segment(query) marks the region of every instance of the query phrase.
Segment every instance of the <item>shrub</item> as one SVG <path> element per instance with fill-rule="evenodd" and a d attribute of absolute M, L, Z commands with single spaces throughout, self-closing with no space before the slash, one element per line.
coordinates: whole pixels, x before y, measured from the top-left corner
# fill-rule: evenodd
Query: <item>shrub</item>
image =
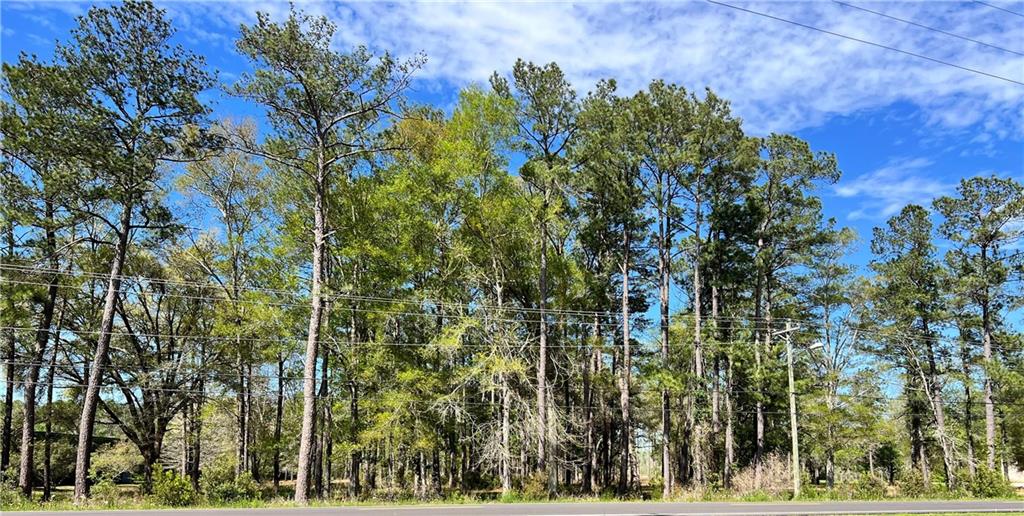
<path fill-rule="evenodd" d="M 852 484 L 852 497 L 858 499 L 877 499 L 884 498 L 886 494 L 888 486 L 884 480 L 871 473 L 862 473 Z"/>
<path fill-rule="evenodd" d="M 547 487 L 547 476 L 545 472 L 535 472 L 525 479 L 522 485 L 522 498 L 527 501 L 545 500 L 550 496 Z"/>
<path fill-rule="evenodd" d="M 962 482 L 965 489 L 973 496 L 980 498 L 991 498 L 1012 497 L 1015 493 L 1013 486 L 997 471 L 988 468 L 984 466 L 979 466 L 973 479 L 968 476 Z"/>
<path fill-rule="evenodd" d="M 226 477 L 219 475 L 204 475 L 201 480 L 202 490 L 210 501 L 217 502 L 228 502 L 257 499 L 260 495 L 260 488 L 249 472 L 244 472 L 236 477 L 232 475 Z"/>
<path fill-rule="evenodd" d="M 188 478 L 177 475 L 173 470 L 164 471 L 158 466 L 154 466 L 153 471 L 153 477 L 152 496 L 155 502 L 159 504 L 174 507 L 186 506 L 192 504 L 196 501 L 196 494 Z"/>
<path fill-rule="evenodd" d="M 910 468 L 901 472 L 898 479 L 897 484 L 900 494 L 905 497 L 915 498 L 928 495 L 932 491 L 931 486 L 926 483 L 920 471 L 915 468 Z"/>
<path fill-rule="evenodd" d="M 97 482 L 105 480 L 115 480 L 124 473 L 135 473 L 143 470 L 141 457 L 137 449 L 130 442 L 124 441 L 103 447 L 95 452 L 91 460 L 90 475 Z"/>
<path fill-rule="evenodd" d="M 792 478 L 790 474 L 790 467 L 788 458 L 777 454 L 769 454 L 763 458 L 762 467 L 761 485 L 757 486 L 755 475 L 755 466 L 751 465 L 739 470 L 732 479 L 732 487 L 738 494 L 746 496 L 761 493 L 768 495 L 788 492 L 792 486 Z"/>
<path fill-rule="evenodd" d="M 410 500 L 414 499 L 413 493 L 407 489 L 385 487 L 381 487 L 368 492 L 364 492 L 364 497 L 370 500 L 383 503 L 393 503 Z"/>
<path fill-rule="evenodd" d="M 21 495 L 21 493 L 17 486 L 14 485 L 7 482 L 0 482 L 0 507 L 5 508 L 13 508 L 20 505 L 26 501 Z"/>
<path fill-rule="evenodd" d="M 103 478 L 90 487 L 90 500 L 92 504 L 108 507 L 115 507 L 119 505 L 121 494 L 120 490 L 111 478 Z"/>
<path fill-rule="evenodd" d="M 201 490 L 211 502 L 220 503 L 256 499 L 260 497 L 260 488 L 249 472 L 244 472 L 239 475 L 235 476 L 235 460 L 216 460 L 213 465 L 205 469 L 200 480 Z"/>

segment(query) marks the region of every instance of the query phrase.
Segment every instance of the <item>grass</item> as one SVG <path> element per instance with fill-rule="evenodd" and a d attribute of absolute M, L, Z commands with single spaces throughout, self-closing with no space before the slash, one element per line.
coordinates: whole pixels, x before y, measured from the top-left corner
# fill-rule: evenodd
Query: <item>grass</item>
<path fill-rule="evenodd" d="M 353 500 L 344 498 L 312 501 L 308 506 L 315 507 L 393 505 L 401 506 L 416 505 L 461 505 L 523 503 L 575 503 L 620 501 L 681 502 L 783 502 L 792 500 L 789 493 L 774 493 L 758 492 L 742 495 L 730 492 L 709 490 L 701 492 L 685 491 L 667 499 L 662 499 L 658 496 L 645 499 L 641 497 L 619 498 L 609 493 L 587 496 L 566 496 L 549 499 L 525 496 L 520 491 L 501 496 L 491 496 L 492 492 L 482 492 L 477 495 L 458 494 L 425 500 L 407 496 Z M 134 510 L 175 508 L 139 494 L 137 486 L 121 485 L 115 496 L 104 499 L 96 498 L 81 506 L 71 503 L 71 487 L 62 487 L 55 490 L 55 499 L 49 502 L 24 499 L 8 489 L 0 493 L 0 510 L 9 511 L 43 510 L 64 511 L 104 509 L 123 509 Z M 853 497 L 849 492 L 839 493 L 838 489 L 830 492 L 820 487 L 809 486 L 798 500 L 805 501 L 860 500 L 910 501 L 915 500 L 969 500 L 974 498 L 963 496 L 952 496 L 948 493 L 937 493 L 933 496 L 912 498 L 895 496 Z M 199 502 L 186 506 L 190 508 L 277 508 L 298 507 L 289 497 L 281 497 L 225 502 L 210 500 L 200 496 Z M 1018 500 L 1023 498 L 1017 497 L 1003 499 Z"/>

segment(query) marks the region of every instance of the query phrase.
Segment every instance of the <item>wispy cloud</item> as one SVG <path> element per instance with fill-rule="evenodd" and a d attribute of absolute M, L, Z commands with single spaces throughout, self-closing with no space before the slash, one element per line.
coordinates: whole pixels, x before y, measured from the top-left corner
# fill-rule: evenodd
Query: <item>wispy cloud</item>
<path fill-rule="evenodd" d="M 927 206 L 932 199 L 951 192 L 955 185 L 941 180 L 927 171 L 933 162 L 926 158 L 898 158 L 890 161 L 882 167 L 838 184 L 834 191 L 837 196 L 847 198 L 857 198 L 861 201 L 858 208 L 848 214 L 850 220 L 866 219 L 882 219 L 890 217 L 909 204 L 918 204 Z"/>
<path fill-rule="evenodd" d="M 601 78 L 614 76 L 626 92 L 644 87 L 651 79 L 664 78 L 698 90 L 708 85 L 733 102 L 735 110 L 753 132 L 790 131 L 822 124 L 830 118 L 908 101 L 918 107 L 925 122 L 934 128 L 956 130 L 971 126 L 1002 128 L 1004 139 L 1024 136 L 1024 97 L 1019 86 L 892 52 L 702 2 L 409 2 L 302 3 L 302 9 L 332 17 L 339 26 L 339 45 L 363 44 L 405 55 L 424 50 L 430 60 L 420 78 L 455 85 L 484 81 L 496 70 L 507 71 L 517 57 L 540 62 L 557 61 L 583 92 Z M 1022 80 L 1024 58 L 942 36 L 829 2 L 768 2 L 742 5 L 790 19 Z M 909 2 L 877 4 L 876 9 L 982 40 L 1022 45 L 1015 20 L 983 6 L 958 3 Z M 191 19 L 190 25 L 202 31 L 235 31 L 239 23 L 251 22 L 259 9 L 280 17 L 288 13 L 286 3 L 254 2 L 166 3 L 169 9 Z"/>
<path fill-rule="evenodd" d="M 626 93 L 642 88 L 652 79 L 663 78 L 696 90 L 709 86 L 731 101 L 751 132 L 792 131 L 821 125 L 833 117 L 853 115 L 901 103 L 915 105 L 918 116 L 929 129 L 952 132 L 980 128 L 1002 140 L 1024 138 L 1024 97 L 1021 86 L 704 2 L 584 1 L 519 2 L 479 1 L 326 2 L 311 1 L 297 4 L 309 13 L 326 15 L 338 23 L 338 46 L 361 44 L 405 56 L 424 50 L 430 60 L 419 78 L 426 91 L 484 81 L 495 71 L 507 71 L 518 56 L 538 62 L 557 61 L 583 93 L 601 78 L 615 77 Z M 744 7 L 1023 81 L 1024 57 L 983 47 L 828 2 L 743 2 Z M 254 22 L 256 11 L 264 11 L 279 19 L 287 15 L 288 3 L 268 0 L 204 1 L 163 1 L 189 44 L 212 55 L 229 56 L 240 24 Z M 1024 51 L 1017 19 L 981 5 L 955 2 L 886 2 L 873 4 L 874 9 L 970 37 Z M 36 4 L 4 2 L 13 9 L 60 9 L 66 13 L 81 12 L 86 4 L 67 2 Z"/>

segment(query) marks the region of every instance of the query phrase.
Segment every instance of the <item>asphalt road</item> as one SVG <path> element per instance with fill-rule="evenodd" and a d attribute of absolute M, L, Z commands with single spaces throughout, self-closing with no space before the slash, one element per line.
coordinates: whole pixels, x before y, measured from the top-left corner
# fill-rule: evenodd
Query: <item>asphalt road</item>
<path fill-rule="evenodd" d="M 1024 514 L 1024 501 L 882 501 L 878 502 L 812 502 L 750 503 L 709 502 L 695 503 L 660 503 L 624 502 L 454 505 L 353 506 L 318 508 L 226 509 L 198 509 L 135 511 L 77 511 L 72 513 L 58 512 L 22 512 L 16 514 L 38 516 L 121 516 L 135 512 L 156 515 L 213 516 L 437 516 L 569 516 L 712 515 L 784 515 L 929 513 L 982 512 L 1014 512 Z"/>

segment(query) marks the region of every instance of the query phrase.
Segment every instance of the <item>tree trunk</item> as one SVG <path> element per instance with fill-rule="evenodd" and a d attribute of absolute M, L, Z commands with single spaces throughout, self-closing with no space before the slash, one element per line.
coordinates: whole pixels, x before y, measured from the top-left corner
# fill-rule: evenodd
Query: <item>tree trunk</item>
<path fill-rule="evenodd" d="M 604 400 L 602 396 L 601 401 L 601 410 L 603 422 L 602 443 L 602 486 L 607 487 L 611 485 L 612 471 L 612 455 L 611 451 L 613 438 L 611 417 L 607 412 Z"/>
<path fill-rule="evenodd" d="M 420 499 L 424 498 L 426 493 L 425 460 L 422 451 L 418 451 L 415 456 L 414 473 L 414 492 L 416 497 Z"/>
<path fill-rule="evenodd" d="M 358 442 L 358 425 L 360 417 L 359 412 L 359 390 L 354 380 L 350 382 L 350 416 L 352 428 L 352 434 L 351 438 L 354 444 Z M 360 478 L 361 456 L 360 450 L 356 449 L 352 451 L 350 458 L 351 464 L 349 482 L 350 496 L 357 497 L 360 495 Z"/>
<path fill-rule="evenodd" d="M 190 428 L 192 427 L 194 409 L 191 400 L 183 403 L 181 414 L 182 419 L 181 430 L 181 453 L 179 466 L 180 466 L 179 472 L 182 478 L 191 478 L 189 469 L 191 462 Z"/>
<path fill-rule="evenodd" d="M 698 195 L 695 199 L 694 254 L 694 261 L 692 273 L 693 287 L 693 314 L 694 320 L 693 329 L 694 333 L 693 337 L 694 353 L 693 369 L 695 381 L 693 400 L 688 406 L 690 420 L 693 421 L 693 435 L 691 441 L 692 448 L 693 482 L 699 486 L 703 486 L 705 482 L 706 461 L 705 452 L 705 428 L 701 417 L 696 412 L 696 405 L 698 401 L 702 402 L 706 400 L 706 388 L 704 374 L 704 364 L 702 340 L 702 306 L 701 302 L 702 280 L 700 271 L 701 245 L 701 199 Z"/>
<path fill-rule="evenodd" d="M 34 437 L 37 401 L 37 386 L 43 362 L 46 357 L 46 348 L 49 341 L 58 292 L 59 275 L 54 272 L 48 283 L 46 296 L 44 300 L 35 334 L 35 349 L 31 356 L 24 387 L 22 436 L 20 452 L 19 487 L 25 497 L 31 497 L 34 481 Z M 56 235 L 53 219 L 54 213 L 53 202 L 48 199 L 44 202 L 45 244 L 44 252 L 50 256 L 50 267 L 55 271 L 59 269 L 59 263 L 56 254 Z"/>
<path fill-rule="evenodd" d="M 964 414 L 965 440 L 967 451 L 967 464 L 970 477 L 974 479 L 976 475 L 975 449 L 974 442 L 972 424 L 973 417 L 972 412 L 972 405 L 973 401 L 971 385 L 972 381 L 970 371 L 970 352 L 967 346 L 966 337 L 961 331 L 960 347 L 964 392 Z"/>
<path fill-rule="evenodd" d="M 948 490 L 952 491 L 955 486 L 955 461 L 953 445 L 946 429 L 944 408 L 942 394 L 942 387 L 940 381 L 933 341 L 930 337 L 929 321 L 925 318 L 923 325 L 924 342 L 928 361 L 928 376 L 929 390 L 931 397 L 931 406 L 936 427 L 936 432 L 943 454 L 943 463 L 945 478 L 945 483 Z"/>
<path fill-rule="evenodd" d="M 317 496 L 322 499 L 328 490 L 330 480 L 328 473 L 329 446 L 331 438 L 330 417 L 331 404 L 329 400 L 329 389 L 328 382 L 330 353 L 326 349 L 321 358 L 322 364 L 318 398 L 321 406 L 320 442 L 317 458 L 318 480 L 316 487 Z"/>
<path fill-rule="evenodd" d="M 201 470 L 202 432 L 202 412 L 205 401 L 205 378 L 201 377 L 198 381 L 196 386 L 197 394 L 193 404 L 191 425 L 189 430 L 190 448 L 188 455 L 189 459 L 188 470 L 188 475 L 194 489 L 198 490 Z M 205 357 L 205 349 L 202 353 Z"/>
<path fill-rule="evenodd" d="M 1004 411 L 1000 409 L 1000 432 L 1001 454 L 1000 459 L 1003 479 L 1008 481 L 1010 476 L 1010 449 L 1007 435 L 1006 420 L 1006 416 Z"/>
<path fill-rule="evenodd" d="M 510 416 L 511 402 L 509 388 L 507 380 L 503 373 L 501 379 L 502 384 L 501 431 L 501 439 L 502 445 L 501 454 L 500 475 L 502 494 L 508 494 L 512 489 L 510 463 Z"/>
<path fill-rule="evenodd" d="M 322 285 L 323 280 L 326 230 L 326 173 L 323 152 L 318 152 L 317 180 L 314 190 L 314 211 L 311 301 L 311 309 L 305 354 L 303 381 L 303 411 L 298 460 L 298 471 L 295 487 L 295 501 L 300 504 L 308 503 L 310 469 L 313 457 L 312 452 L 317 401 L 315 390 L 319 339 L 323 312 Z"/>
<path fill-rule="evenodd" d="M 49 340 L 58 291 L 58 276 L 55 272 L 50 279 L 35 336 L 35 348 L 31 357 L 24 388 L 22 437 L 20 451 L 19 487 L 24 496 L 31 497 L 34 481 L 34 437 L 36 414 L 37 388 L 42 364 L 46 357 L 46 350 Z M 55 232 L 48 228 L 46 237 L 47 247 L 52 257 L 51 262 L 57 262 L 55 254 L 56 247 Z M 47 219 L 52 221 L 52 203 L 47 203 Z M 51 263 L 55 271 L 60 264 Z"/>
<path fill-rule="evenodd" d="M 669 313 L 671 269 L 669 233 L 670 232 L 667 208 L 660 209 L 658 262 L 659 284 L 659 303 L 661 354 L 662 367 L 668 370 L 669 366 L 669 330 L 670 326 Z M 671 435 L 672 435 L 670 394 L 668 388 L 661 388 L 661 414 L 663 498 L 669 497 L 673 488 L 673 479 L 671 463 Z"/>
<path fill-rule="evenodd" d="M 441 492 L 441 466 L 439 450 L 436 446 L 432 449 L 431 466 L 431 495 L 438 496 Z"/>
<path fill-rule="evenodd" d="M 837 386 L 833 380 L 828 380 L 828 392 L 826 398 L 826 408 L 828 413 L 827 434 L 826 467 L 826 484 L 828 489 L 833 489 L 835 481 L 835 431 L 832 419 L 836 403 L 835 399 Z"/>
<path fill-rule="evenodd" d="M 764 336 L 765 332 L 762 327 L 762 317 L 763 313 L 762 300 L 766 275 L 758 271 L 755 283 L 754 300 L 754 321 L 755 329 L 754 333 L 755 385 L 755 448 L 753 458 L 755 489 L 760 489 L 762 485 L 762 474 L 765 445 L 765 417 L 763 407 L 763 383 L 762 346 L 765 340 Z M 758 243 L 758 253 L 754 256 L 759 256 L 764 243 L 759 238 Z M 769 329 L 770 334 L 770 325 L 766 325 Z"/>
<path fill-rule="evenodd" d="M 920 469 L 925 486 L 930 484 L 930 469 L 927 461 L 926 444 L 924 439 L 923 422 L 920 416 L 921 408 L 919 403 L 912 403 L 912 412 L 910 420 L 911 426 L 911 437 L 912 459 L 913 463 Z"/>
<path fill-rule="evenodd" d="M 583 381 L 584 427 L 585 437 L 582 488 L 583 492 L 589 494 L 594 492 L 595 455 L 594 424 L 594 377 L 596 373 L 596 362 L 595 358 L 601 337 L 599 316 L 595 315 L 593 326 L 592 343 L 589 354 L 586 358 Z"/>
<path fill-rule="evenodd" d="M 732 400 L 733 382 L 733 361 L 731 353 L 731 343 L 729 344 L 730 352 L 726 354 L 726 385 L 724 395 L 725 423 L 725 457 L 723 469 L 723 483 L 726 489 L 732 488 L 732 472 L 735 461 L 735 453 L 733 419 L 733 404 Z"/>
<path fill-rule="evenodd" d="M 537 472 L 546 472 L 547 436 L 548 431 L 546 394 L 547 346 L 547 323 L 546 319 L 547 287 L 547 222 L 541 222 L 541 242 L 539 280 L 539 329 L 538 362 L 536 374 L 537 390 L 538 433 L 537 438 Z M 545 202 L 543 217 L 546 217 L 547 206 Z"/>
<path fill-rule="evenodd" d="M 983 372 L 984 377 L 983 398 L 985 409 L 987 460 L 987 465 L 990 470 L 995 470 L 996 447 L 995 424 L 995 407 L 993 397 L 993 390 L 991 378 L 992 356 L 992 331 L 991 311 L 988 286 L 986 285 L 981 304 L 983 337 L 983 361 L 984 365 Z M 983 273 L 987 275 L 988 270 L 987 265 L 988 260 L 987 249 L 984 245 L 981 249 L 981 258 L 983 266 Z"/>
<path fill-rule="evenodd" d="M 91 446 L 95 423 L 96 410 L 99 400 L 99 391 L 110 343 L 117 299 L 120 293 L 121 276 L 127 253 L 131 224 L 132 204 L 126 204 L 123 209 L 117 243 L 112 260 L 101 319 L 100 331 L 90 371 L 80 419 L 76 459 L 74 500 L 77 505 L 87 498 L 89 491 L 88 477 L 91 458 Z"/>
<path fill-rule="evenodd" d="M 360 393 L 354 372 L 358 361 L 358 353 L 350 353 L 350 366 L 353 371 L 349 383 L 350 405 L 350 423 L 351 433 L 350 438 L 353 444 L 358 444 L 360 425 L 359 399 Z M 358 446 L 350 453 L 349 484 L 349 496 L 353 498 L 358 497 L 361 491 L 360 478 L 360 471 L 362 460 L 361 450 Z M 359 341 L 364 340 L 357 327 L 356 311 L 353 303 L 350 307 L 349 337 L 351 341 Z"/>
<path fill-rule="evenodd" d="M 153 473 L 154 467 L 159 467 L 159 460 L 161 453 L 163 435 L 155 435 L 147 437 L 153 441 L 143 444 L 145 445 L 139 448 L 144 461 L 144 475 L 142 489 L 143 494 L 151 494 L 153 491 Z"/>
<path fill-rule="evenodd" d="M 236 396 L 238 433 L 236 437 L 236 462 L 235 475 L 237 476 L 248 469 L 248 439 L 249 433 L 248 428 L 249 420 L 247 396 L 247 376 L 245 372 L 245 359 L 242 347 L 241 336 L 241 322 L 236 316 L 235 343 L 235 349 L 238 354 L 237 359 L 238 390 Z"/>
<path fill-rule="evenodd" d="M 632 441 L 630 411 L 630 380 L 631 372 L 629 282 L 631 238 L 628 228 L 624 228 L 623 235 L 623 257 L 621 266 L 622 284 L 621 310 L 622 316 L 622 360 L 619 369 L 620 406 L 622 427 L 621 432 L 622 439 L 621 446 L 622 454 L 620 458 L 620 473 L 618 490 L 620 495 L 626 495 L 631 486 L 630 469 L 631 439 Z"/>
<path fill-rule="evenodd" d="M 53 405 L 54 383 L 56 368 L 56 361 L 60 339 L 59 333 L 61 325 L 58 322 L 58 331 L 55 335 L 55 340 L 49 363 L 46 384 L 46 402 L 47 410 L 45 426 L 44 458 L 43 471 L 43 486 L 42 501 L 49 501 L 51 498 L 53 485 L 52 470 L 52 439 Z M 63 309 L 62 314 L 61 318 L 63 318 Z"/>
<path fill-rule="evenodd" d="M 274 433 L 273 466 L 273 491 L 275 496 L 279 494 L 281 475 L 281 456 L 282 428 L 284 397 L 284 358 L 283 353 L 279 352 L 277 364 L 277 382 L 276 407 Z"/>
<path fill-rule="evenodd" d="M 2 430 L 0 437 L 2 441 L 2 449 L 0 449 L 0 477 L 4 476 L 10 464 L 13 432 L 13 410 L 15 383 L 15 346 L 16 340 L 14 330 L 5 331 L 5 342 L 6 346 L 5 361 L 6 365 L 5 394 Z M 13 306 L 13 296 L 9 297 L 9 306 Z"/>
<path fill-rule="evenodd" d="M 2 431 L 0 431 L 0 449 L 0 480 L 4 480 L 11 458 L 13 430 L 12 426 L 15 383 L 15 377 L 16 339 L 15 330 L 11 328 L 4 331 L 5 341 L 5 361 L 6 383 Z M 15 245 L 14 226 L 12 221 L 6 229 L 6 237 L 7 243 L 6 262 L 13 262 Z M 6 312 L 13 315 L 15 308 L 14 295 L 6 295 Z M 13 272 L 3 269 L 4 276 L 8 276 Z"/>

